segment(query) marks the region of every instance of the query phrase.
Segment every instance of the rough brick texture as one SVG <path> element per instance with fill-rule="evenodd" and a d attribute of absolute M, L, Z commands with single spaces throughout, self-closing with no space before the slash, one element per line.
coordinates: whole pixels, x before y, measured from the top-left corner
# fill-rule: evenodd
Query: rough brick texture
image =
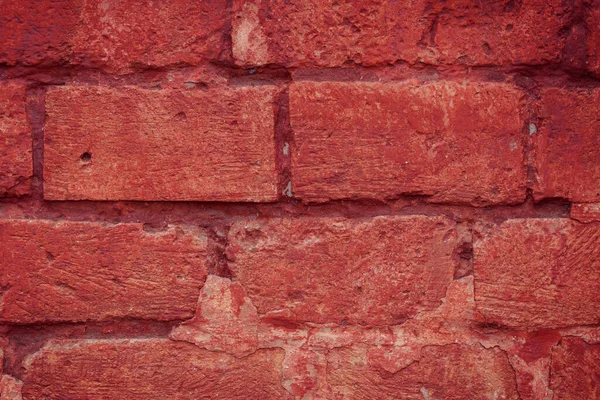
<path fill-rule="evenodd" d="M 600 266 L 599 262 L 600 224 L 581 224 L 565 219 L 523 219 L 506 221 L 481 240 L 476 241 L 474 245 L 475 299 L 478 310 L 486 322 L 511 326 L 534 327 L 549 327 L 596 324 L 600 321 L 600 308 L 596 307 L 600 302 Z"/>
<path fill-rule="evenodd" d="M 32 139 L 31 130 L 28 122 L 26 108 L 26 87 L 21 83 L 10 83 L 0 82 L 0 89 L 0 196 L 22 195 L 30 193 L 30 179 L 32 175 Z"/>
<path fill-rule="evenodd" d="M 461 202 L 474 204 L 515 203 L 523 201 L 525 194 L 525 180 L 518 90 L 506 84 L 444 82 L 428 84 L 415 83 L 394 84 L 364 83 L 295 83 L 290 90 L 290 112 L 295 144 L 292 155 L 293 192 L 300 199 L 318 201 L 349 198 L 392 198 L 402 194 L 423 194 L 438 202 Z"/>
<path fill-rule="evenodd" d="M 56 88 L 48 94 L 46 100 L 45 155 L 44 174 L 45 186 L 44 197 L 50 200 L 194 200 L 217 201 L 266 201 L 276 199 L 276 187 L 273 102 L 274 91 L 270 87 L 229 89 L 204 92 L 190 91 L 156 91 L 133 88 L 77 87 Z"/>
<path fill-rule="evenodd" d="M 49 399 L 75 398 L 84 392 L 87 399 L 193 399 L 201 398 L 228 399 L 285 399 L 290 397 L 279 383 L 283 354 L 282 350 L 261 350 L 246 358 L 240 360 L 232 356 L 200 349 L 190 344 L 174 342 L 162 339 L 137 339 L 139 340 L 58 342 L 43 348 L 28 361 L 28 376 L 22 390 L 23 400 L 44 398 Z"/>
<path fill-rule="evenodd" d="M 25 65 L 46 64 L 55 64 L 67 59 L 72 53 L 70 38 L 74 35 L 81 8 L 82 0 L 67 0 L 63 1 L 45 0 L 31 2 L 8 0 L 1 0 L 0 5 L 2 11 L 0 18 L 0 36 L 2 40 L 0 44 L 0 62 L 9 65 L 21 64 Z"/>
<path fill-rule="evenodd" d="M 600 76 L 600 3 L 596 0 L 592 2 L 593 6 L 591 8 L 587 18 L 586 23 L 588 30 L 588 35 L 586 39 L 588 60 L 587 65 L 588 69 L 598 76 Z"/>
<path fill-rule="evenodd" d="M 245 288 L 260 314 L 289 308 L 294 320 L 324 323 L 328 322 L 373 325 L 401 323 L 420 311 L 436 308 L 445 294 L 446 288 L 453 278 L 458 262 L 453 256 L 459 238 L 453 224 L 445 218 L 418 217 L 388 218 L 382 217 L 367 221 L 331 219 L 272 220 L 268 222 L 241 221 L 233 225 L 228 238 L 229 246 L 227 254 L 233 274 Z"/>
<path fill-rule="evenodd" d="M 127 1 L 111 0 L 84 1 L 76 32 L 70 39 L 75 64 L 124 72 L 141 67 L 161 67 L 178 64 L 196 65 L 207 60 L 217 60 L 226 46 L 227 4 L 226 0 L 210 0 L 195 2 L 183 0 L 162 0 L 150 2 L 142 0 Z"/>
<path fill-rule="evenodd" d="M 505 354 L 500 349 L 486 349 L 479 345 L 465 346 L 451 344 L 443 347 L 424 347 L 419 359 L 391 376 L 386 376 L 368 366 L 368 357 L 364 348 L 335 350 L 330 356 L 331 369 L 327 377 L 333 388 L 333 392 L 340 398 L 365 399 L 387 399 L 391 398 L 424 399 L 455 399 L 474 398 L 491 399 L 495 398 L 515 400 L 519 398 L 511 367 Z"/>
<path fill-rule="evenodd" d="M 600 370 L 600 344 L 593 345 L 586 343 L 583 339 L 574 337 L 565 337 L 558 346 L 555 347 L 552 353 L 552 360 L 550 376 L 550 386 L 554 392 L 554 398 L 561 400 L 582 399 L 595 399 L 600 398 L 600 383 L 598 379 L 598 374 Z"/>
<path fill-rule="evenodd" d="M 301 0 L 272 2 L 264 0 L 234 0 L 235 15 L 233 21 L 233 55 L 239 63 L 247 65 L 280 64 L 290 66 L 313 65 L 331 67 L 352 63 L 368 65 L 383 65 L 402 61 L 410 63 L 433 63 L 470 65 L 539 64 L 560 60 L 565 39 L 560 31 L 568 26 L 573 9 L 558 2 L 550 3 L 538 0 L 527 0 L 517 3 L 507 0 L 479 3 L 469 1 L 433 2 L 422 0 L 380 0 L 374 1 L 362 0 L 355 2 L 328 0 Z"/>
<path fill-rule="evenodd" d="M 582 222 L 586 223 L 596 221 L 600 221 L 600 203 L 575 203 L 571 205 L 570 214 L 571 218 L 576 220 Z"/>
<path fill-rule="evenodd" d="M 167 399 L 347 400 L 360 399 L 455 400 L 600 400 L 600 0 L 0 0 L 0 400 Z"/>
<path fill-rule="evenodd" d="M 192 316 L 199 293 L 205 278 L 206 238 L 200 234 L 175 228 L 156 233 L 144 233 L 141 224 L 104 225 L 99 223 L 3 220 L 0 224 L 0 240 L 3 244 L 0 253 L 1 284 L 3 288 L 0 321 L 18 323 L 95 320 L 118 317 L 132 317 L 150 319 L 184 319 Z"/>
<path fill-rule="evenodd" d="M 161 0 L 152 2 L 108 0 L 44 0 L 29 2 L 2 0 L 0 6 L 3 12 L 0 18 L 0 35 L 3 39 L 0 45 L 0 62 L 10 65 L 54 65 L 68 63 L 79 66 L 105 69 L 109 71 L 124 73 L 140 68 L 157 67 L 179 64 L 195 65 L 207 60 L 217 60 L 226 46 L 227 4 L 226 0 L 211 0 L 199 2 L 191 2 L 184 0 Z"/>
<path fill-rule="evenodd" d="M 600 187 L 597 183 L 600 179 L 600 138 L 598 134 L 600 127 L 600 89 L 572 89 L 552 88 L 542 91 L 541 115 L 542 123 L 539 133 L 536 157 L 537 182 L 535 189 L 536 197 L 561 197 L 577 202 L 591 202 L 600 201 Z"/>

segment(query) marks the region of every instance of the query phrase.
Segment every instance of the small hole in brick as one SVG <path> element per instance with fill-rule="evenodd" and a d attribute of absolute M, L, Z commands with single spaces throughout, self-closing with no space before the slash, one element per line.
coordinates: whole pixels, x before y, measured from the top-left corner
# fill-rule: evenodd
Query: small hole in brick
<path fill-rule="evenodd" d="M 487 42 L 484 42 L 482 45 L 482 49 L 484 53 L 484 54 L 489 55 L 492 53 L 492 50 L 490 46 Z"/>
<path fill-rule="evenodd" d="M 80 157 L 81 161 L 85 163 L 89 163 L 90 162 L 92 157 L 91 153 L 87 152 L 83 152 Z"/>

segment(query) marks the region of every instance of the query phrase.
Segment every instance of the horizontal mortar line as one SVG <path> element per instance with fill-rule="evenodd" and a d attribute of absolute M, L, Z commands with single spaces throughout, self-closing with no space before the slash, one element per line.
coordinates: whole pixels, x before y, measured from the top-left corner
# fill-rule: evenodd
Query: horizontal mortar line
<path fill-rule="evenodd" d="M 479 78 L 484 81 L 497 82 L 498 76 L 491 77 L 487 74 L 492 72 L 505 77 L 521 76 L 533 79 L 539 78 L 545 80 L 556 78 L 563 78 L 574 83 L 580 82 L 583 86 L 596 85 L 600 86 L 600 77 L 595 77 L 577 70 L 566 68 L 559 64 L 528 65 L 465 66 L 437 64 L 422 64 L 414 65 L 402 63 L 391 65 L 367 66 L 358 65 L 334 67 L 306 66 L 300 67 L 289 67 L 282 65 L 271 65 L 251 67 L 243 67 L 208 63 L 195 66 L 179 66 L 145 69 L 126 74 L 108 73 L 100 69 L 88 68 L 50 67 L 46 68 L 17 66 L 0 67 L 0 70 L 11 77 L 2 80 L 19 79 L 29 79 L 35 81 L 35 74 L 54 75 L 60 80 L 87 74 L 94 74 L 93 84 L 98 84 L 98 77 L 110 80 L 99 84 L 119 86 L 126 85 L 139 86 L 139 76 L 160 73 L 159 80 L 153 75 L 153 83 L 167 80 L 168 74 L 192 72 L 209 65 L 217 70 L 213 73 L 208 72 L 205 76 L 221 76 L 238 82 L 232 82 L 238 85 L 241 80 L 250 84 L 254 81 L 260 81 L 264 84 L 311 80 L 311 79 L 336 81 L 336 72 L 339 76 L 339 81 L 378 81 L 375 78 L 364 80 L 350 74 L 364 72 L 401 72 L 397 77 L 388 77 L 384 81 L 394 82 L 412 78 L 418 78 L 420 74 L 430 74 L 434 72 L 440 75 L 426 80 L 454 80 Z M 40 83 L 44 86 L 61 86 L 69 82 L 61 83 Z M 11 71 L 20 73 L 10 76 Z M 554 85 L 562 86 L 563 82 Z M 332 75 L 322 76 L 323 73 Z"/>
<path fill-rule="evenodd" d="M 570 218 L 569 204 L 550 204 L 531 208 L 526 204 L 515 206 L 500 206 L 481 208 L 461 206 L 420 205 L 391 209 L 389 205 L 366 205 L 359 203 L 336 204 L 325 206 L 296 205 L 282 204 L 252 206 L 242 205 L 212 206 L 200 205 L 191 207 L 187 205 L 175 206 L 169 203 L 156 203 L 155 207 L 128 205 L 127 215 L 121 215 L 118 210 L 113 209 L 114 203 L 98 203 L 94 209 L 89 209 L 89 205 L 75 208 L 72 204 L 39 210 L 34 207 L 29 212 L 20 205 L 20 213 L 16 214 L 9 205 L 0 204 L 0 216 L 4 211 L 14 219 L 22 219 L 73 220 L 105 222 L 153 223 L 162 222 L 172 224 L 205 222 L 207 226 L 216 221 L 231 221 L 244 218 L 296 218 L 317 217 L 321 218 L 336 217 L 357 219 L 381 216 L 412 216 L 416 215 L 435 216 L 447 216 L 458 222 L 474 220 L 505 220 L 517 218 Z M 161 206 L 169 208 L 161 210 Z"/>

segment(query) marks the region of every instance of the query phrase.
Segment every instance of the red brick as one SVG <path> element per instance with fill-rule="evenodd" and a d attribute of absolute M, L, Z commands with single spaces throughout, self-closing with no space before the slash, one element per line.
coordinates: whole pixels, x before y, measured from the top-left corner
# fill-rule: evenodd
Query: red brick
<path fill-rule="evenodd" d="M 565 2 L 558 0 L 524 0 L 516 4 L 511 0 L 506 0 L 487 2 L 474 2 L 470 0 L 453 1 L 448 11 L 446 3 L 440 2 L 437 7 L 445 7 L 438 15 L 435 26 L 434 47 L 434 62 L 445 64 L 490 65 L 543 64 L 560 61 L 566 41 L 563 31 L 571 24 L 571 15 L 574 9 Z"/>
<path fill-rule="evenodd" d="M 554 394 L 553 400 L 565 400 L 600 399 L 600 344 L 591 345 L 586 343 L 584 340 L 576 337 L 565 337 L 558 346 L 555 346 L 553 350 L 549 385 Z"/>
<path fill-rule="evenodd" d="M 166 231 L 152 234 L 144 232 L 141 224 L 128 224 L 106 225 L 101 223 L 12 220 L 2 220 L 0 224 L 0 285 L 3 289 L 0 316 L 0 322 L 22 323 L 96 320 L 117 317 L 129 317 L 166 320 L 190 318 L 194 313 L 198 296 L 205 279 L 206 238 L 196 233 L 187 233 L 178 228 L 170 228 Z"/>
<path fill-rule="evenodd" d="M 596 221 L 600 221 L 600 203 L 572 203 L 570 211 L 570 217 L 580 222 L 587 223 Z"/>
<path fill-rule="evenodd" d="M 520 398 L 517 392 L 514 373 L 504 352 L 497 347 L 486 349 L 480 345 L 471 346 L 455 344 L 441 346 L 427 346 L 421 349 L 421 358 L 394 374 L 384 375 L 369 365 L 368 350 L 364 347 L 346 348 L 332 351 L 328 357 L 327 381 L 331 386 L 336 399 L 442 399 L 446 400 L 473 399 L 498 399 L 515 400 Z"/>
<path fill-rule="evenodd" d="M 258 318 L 257 311 L 250 300 L 246 295 L 244 288 L 238 283 L 232 283 L 230 279 L 209 275 L 202 289 L 194 318 L 173 329 L 170 338 L 176 340 L 187 341 L 212 351 L 224 351 L 239 357 L 253 353 L 258 348 Z"/>
<path fill-rule="evenodd" d="M 22 400 L 21 391 L 22 386 L 22 382 L 8 375 L 2 375 L 0 378 L 0 399 L 5 400 Z"/>
<path fill-rule="evenodd" d="M 418 20 L 425 2 L 419 0 L 414 7 L 406 7 L 406 2 L 389 3 L 385 1 L 336 2 L 316 0 L 283 2 L 270 2 L 259 0 L 247 1 L 235 0 L 232 38 L 234 58 L 241 64 L 256 65 L 273 63 L 295 66 L 315 64 L 321 66 L 339 66 L 348 61 L 370 65 L 392 62 L 399 58 L 416 59 L 419 48 L 415 47 L 428 24 L 427 20 Z"/>
<path fill-rule="evenodd" d="M 537 181 L 534 187 L 534 194 L 537 199 L 552 197 L 566 198 L 575 202 L 591 202 L 600 201 L 600 187 L 597 183 L 600 179 L 600 137 L 597 133 L 600 129 L 600 89 L 572 89 L 551 88 L 542 91 L 542 99 L 540 115 L 542 122 L 537 140 L 536 159 Z"/>
<path fill-rule="evenodd" d="M 225 32 L 229 18 L 226 0 L 211 0 L 199 2 L 191 2 L 184 0 L 159 0 L 151 2 L 140 0 L 121 1 L 117 0 L 38 0 L 31 2 L 0 0 L 2 11 L 0 18 L 0 63 L 30 65 L 42 64 L 51 65 L 69 63 L 123 73 L 141 68 L 187 64 L 194 65 L 207 61 L 218 59 L 227 48 Z"/>
<path fill-rule="evenodd" d="M 46 121 L 44 159 L 44 197 L 49 200 L 180 200 L 225 201 L 271 201 L 277 198 L 277 177 L 275 165 L 274 118 L 273 104 L 275 89 L 266 86 L 202 91 L 192 90 L 147 90 L 130 87 L 120 88 L 73 86 L 54 89 L 48 93 L 46 101 Z M 81 157 L 85 152 L 92 156 L 87 162 Z"/>
<path fill-rule="evenodd" d="M 149 2 L 145 0 L 93 0 L 85 2 L 77 32 L 72 39 L 74 55 L 74 63 L 90 67 L 96 67 L 125 72 L 140 67 L 160 67 L 183 64 L 195 65 L 204 61 L 217 59 L 225 48 L 227 23 L 229 19 L 226 0 L 209 0 L 199 1 L 177 0 L 157 0 Z"/>
<path fill-rule="evenodd" d="M 448 2 L 431 2 L 423 0 L 366 0 L 354 1 L 320 0 L 298 1 L 234 0 L 233 39 L 233 54 L 239 64 L 249 65 L 278 64 L 289 66 L 304 66 L 311 65 L 334 67 L 350 63 L 369 65 L 385 65 L 401 61 L 409 63 L 487 65 L 540 64 L 559 61 L 565 41 L 562 31 L 570 22 L 570 16 L 573 10 L 557 1 L 525 0 L 515 6 L 513 1 L 475 2 L 467 0 Z"/>
<path fill-rule="evenodd" d="M 520 203 L 525 199 L 525 173 L 521 133 L 523 126 L 519 113 L 520 92 L 506 83 L 462 83 L 446 81 L 427 84 L 413 82 L 391 83 L 335 83 L 305 82 L 292 84 L 290 95 L 290 112 L 295 144 L 292 160 L 293 194 L 306 201 L 325 201 L 329 199 L 362 198 L 388 199 L 403 194 L 418 194 L 430 196 L 430 200 L 436 202 L 466 203 L 475 205 Z"/>
<path fill-rule="evenodd" d="M 515 327 L 560 327 L 576 325 L 598 324 L 600 318 L 600 224 L 580 224 L 568 219 L 518 219 L 507 221 L 474 243 L 475 297 L 477 308 L 484 322 Z"/>
<path fill-rule="evenodd" d="M 0 39 L 0 62 L 10 65 L 23 64 L 21 65 L 52 64 L 67 61 L 72 55 L 70 40 L 77 28 L 77 23 L 84 0 L 44 0 L 28 1 L 0 0 Z"/>
<path fill-rule="evenodd" d="M 586 23 L 587 33 L 586 37 L 587 53 L 588 58 L 587 61 L 587 69 L 599 76 L 600 74 L 600 1 L 592 1 L 592 5 L 589 9 Z"/>
<path fill-rule="evenodd" d="M 206 398 L 217 399 L 288 399 L 292 397 L 280 385 L 281 367 L 284 355 L 283 350 L 260 350 L 247 357 L 240 359 L 222 353 L 203 350 L 191 344 L 158 339 L 112 340 L 67 341 L 52 343 L 44 347 L 30 360 L 22 391 L 24 400 L 32 399 L 67 399 L 84 398 L 90 400 L 100 399 L 129 400 L 176 399 L 180 400 Z"/>
<path fill-rule="evenodd" d="M 21 195 L 30 193 L 30 179 L 32 175 L 32 139 L 31 132 L 27 118 L 26 105 L 26 88 L 20 83 L 0 83 L 0 196 Z"/>
<path fill-rule="evenodd" d="M 439 306 L 459 262 L 455 251 L 460 238 L 453 223 L 442 217 L 411 216 L 407 217 L 378 217 L 371 220 L 350 220 L 325 218 L 279 219 L 235 222 L 229 233 L 227 254 L 231 261 L 229 265 L 236 280 L 240 282 L 260 314 L 286 309 L 290 310 L 295 321 L 303 322 L 381 325 L 402 323 L 419 311 L 434 309 Z M 289 318 L 281 313 L 280 318 Z"/>

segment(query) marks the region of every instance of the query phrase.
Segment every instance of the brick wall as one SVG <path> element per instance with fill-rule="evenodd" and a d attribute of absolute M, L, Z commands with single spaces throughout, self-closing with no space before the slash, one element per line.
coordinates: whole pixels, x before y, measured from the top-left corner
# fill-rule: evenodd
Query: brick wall
<path fill-rule="evenodd" d="M 0 399 L 34 399 L 522 399 L 527 400 L 600 399 L 600 3 L 596 0 L 299 0 L 279 1 L 257 0 L 0 0 Z"/>

